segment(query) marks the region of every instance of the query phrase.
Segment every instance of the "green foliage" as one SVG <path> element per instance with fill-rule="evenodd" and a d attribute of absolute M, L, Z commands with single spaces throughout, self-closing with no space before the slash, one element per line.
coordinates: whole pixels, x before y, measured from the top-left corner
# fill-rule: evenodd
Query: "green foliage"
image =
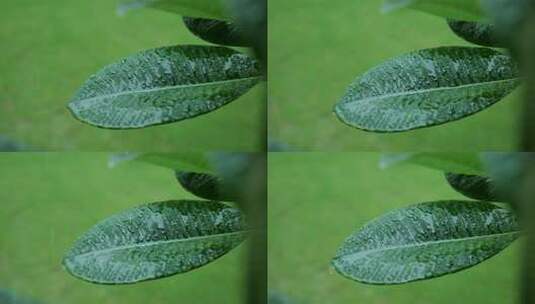
<path fill-rule="evenodd" d="M 249 41 L 263 65 L 265 69 L 267 66 L 267 32 L 268 14 L 267 1 L 259 0 L 229 0 L 229 3 L 233 18 L 236 22 L 236 25 L 240 28 L 243 33 L 245 38 Z"/>
<path fill-rule="evenodd" d="M 257 86 L 232 104 L 222 108 L 215 113 L 178 123 L 151 128 L 111 131 L 107 129 L 95 128 L 77 121 L 66 108 L 66 104 L 89 75 L 93 74 L 106 65 L 141 50 L 173 45 L 203 44 L 200 40 L 191 35 L 178 16 L 152 9 L 142 9 L 122 17 L 116 15 L 114 11 L 117 1 L 103 0 L 82 1 L 54 0 L 44 2 L 40 0 L 28 0 L 23 3 L 18 1 L 4 2 L 1 12 L 0 28 L 7 29 L 1 34 L 7 46 L 0 49 L 2 60 L 0 68 L 3 72 L 0 78 L 0 94 L 3 106 L 0 112 L 0 134 L 27 145 L 33 150 L 60 151 L 66 150 L 79 151 L 156 151 L 166 152 L 181 151 L 185 149 L 199 151 L 256 151 L 261 148 L 255 137 L 264 125 L 258 118 L 263 108 L 263 86 Z M 39 80 L 28 82 L 29 73 Z M 58 51 L 50 51 L 52 43 Z M 13 126 L 30 125 L 31 121 L 31 128 Z"/>
<path fill-rule="evenodd" d="M 94 283 L 111 284 L 124 284 L 159 278 L 189 271 L 204 265 L 220 257 L 244 241 L 247 229 L 241 211 L 220 203 L 200 201 L 168 201 L 143 205 L 123 212 L 108 218 L 97 224 L 82 236 L 66 254 L 63 263 L 68 271 L 75 276 Z"/>
<path fill-rule="evenodd" d="M 482 5 L 489 16 L 492 23 L 496 25 L 496 31 L 501 41 L 503 41 L 512 51 L 516 52 L 519 48 L 523 47 L 523 32 L 522 28 L 526 25 L 526 18 L 530 9 L 531 0 L 481 0 Z"/>
<path fill-rule="evenodd" d="M 240 97 L 259 82 L 262 73 L 256 60 L 229 48 L 208 46 L 189 46 L 163 47 L 142 52 L 124 59 L 119 62 L 106 67 L 87 81 L 69 104 L 69 109 L 75 117 L 84 122 L 99 127 L 113 129 L 125 129 L 140 128 L 180 121 L 211 112 Z M 243 46 L 244 41 L 237 41 L 239 32 L 243 31 L 227 21 L 231 15 L 225 11 L 231 7 L 229 0 L 134 0 L 121 5 L 118 12 L 123 13 L 131 8 L 152 7 L 187 16 L 185 20 L 187 26 L 193 33 L 206 40 Z M 239 9 L 249 8 L 244 6 Z"/>
<path fill-rule="evenodd" d="M 296 303 L 322 304 L 327 303 L 385 303 L 406 304 L 425 303 L 441 304 L 462 303 L 516 304 L 517 285 L 524 239 L 520 239 L 491 259 L 471 269 L 442 277 L 410 284 L 382 286 L 376 287 L 358 283 L 338 275 L 333 267 L 327 267 L 345 238 L 371 220 L 394 210 L 403 209 L 411 202 L 436 201 L 447 199 L 463 200 L 462 196 L 454 191 L 445 181 L 442 172 L 430 170 L 414 165 L 395 168 L 385 171 L 378 168 L 379 153 L 360 153 L 331 152 L 327 153 L 275 153 L 270 155 L 269 202 L 270 223 L 269 228 L 270 262 L 269 287 L 293 297 Z"/>
<path fill-rule="evenodd" d="M 441 17 L 475 21 L 483 19 L 485 16 L 479 0 L 385 0 L 383 6 L 383 11 L 388 12 L 403 8 L 410 8 L 426 12 Z"/>
<path fill-rule="evenodd" d="M 173 169 L 178 180 L 184 189 L 195 195 L 211 201 L 197 201 L 175 200 L 149 204 L 128 210 L 104 220 L 83 235 L 66 255 L 63 262 L 68 271 L 75 276 L 91 282 L 105 284 L 125 284 L 164 277 L 193 270 L 206 264 L 225 254 L 240 243 L 249 229 L 245 225 L 244 218 L 240 210 L 217 201 L 237 201 L 237 196 L 230 192 L 221 178 L 210 173 L 219 169 L 217 160 L 227 161 L 226 170 L 220 173 L 233 180 L 232 173 L 247 167 L 247 162 L 231 161 L 231 155 L 200 153 L 113 153 L 109 160 L 109 166 L 113 167 L 124 162 L 137 160 Z M 195 172 L 185 172 L 190 169 Z M 232 169 L 233 165 L 239 168 Z"/>
<path fill-rule="evenodd" d="M 466 21 L 455 20 L 449 19 L 447 22 L 451 30 L 457 35 L 467 41 L 475 44 L 484 46 L 493 47 L 505 47 L 505 45 L 500 41 L 498 33 L 495 26 L 491 24 L 487 23 L 474 22 Z"/>
<path fill-rule="evenodd" d="M 209 174 L 192 172 L 176 171 L 175 175 L 179 183 L 184 189 L 201 198 L 214 201 L 236 201 L 236 195 L 229 195 L 228 191 L 225 192 L 223 180 L 217 176 Z"/>
<path fill-rule="evenodd" d="M 193 34 L 202 39 L 211 43 L 232 46 L 241 46 L 245 47 L 250 45 L 246 39 L 244 39 L 243 34 L 237 26 L 232 22 L 210 19 L 199 18 L 183 17 L 184 24 Z"/>
<path fill-rule="evenodd" d="M 181 15 L 196 17 L 223 19 L 228 19 L 228 15 L 226 11 L 226 8 L 228 0 L 131 0 L 129 1 L 124 1 L 119 7 L 119 12 L 124 14 L 127 10 L 145 7 L 150 7 L 170 12 Z"/>
<path fill-rule="evenodd" d="M 446 180 L 457 191 L 468 197 L 479 201 L 441 201 L 418 204 L 388 213 L 371 222 L 349 237 L 344 243 L 333 260 L 333 265 L 342 275 L 357 281 L 373 284 L 396 284 L 437 277 L 473 266 L 500 252 L 520 235 L 520 227 L 513 209 L 496 206 L 491 201 L 510 202 L 511 196 L 505 196 L 499 192 L 498 184 L 484 173 L 483 159 L 493 159 L 497 159 L 494 154 L 482 156 L 477 154 L 463 153 L 404 153 L 383 156 L 381 163 L 383 167 L 403 162 L 409 162 L 452 173 L 446 173 Z M 473 172 L 480 172 L 482 176 L 474 175 Z"/>
<path fill-rule="evenodd" d="M 269 78 L 270 95 L 269 130 L 270 137 L 286 143 L 297 151 L 389 151 L 394 152 L 417 151 L 513 151 L 517 148 L 519 121 L 516 116 L 521 109 L 522 91 L 518 90 L 486 110 L 465 119 L 435 127 L 400 133 L 380 133 L 362 132 L 341 123 L 335 115 L 329 115 L 335 103 L 340 100 L 352 80 L 388 59 L 417 50 L 442 46 L 467 45 L 449 30 L 446 20 L 412 10 L 407 10 L 391 14 L 381 14 L 379 8 L 382 1 L 372 0 L 344 1 L 331 1 L 327 10 L 322 1 L 293 0 L 284 2 L 278 1 L 270 2 L 270 9 L 279 13 L 270 15 L 270 35 L 276 38 L 270 40 L 270 72 L 278 76 Z M 299 27 L 294 24 L 313 24 L 315 28 Z M 300 54 L 291 57 L 287 54 Z"/>
<path fill-rule="evenodd" d="M 510 56 L 489 48 L 441 47 L 430 49 L 425 49 L 410 53 L 388 61 L 364 74 L 351 85 L 342 99 L 335 107 L 335 113 L 347 125 L 368 131 L 381 132 L 399 132 L 438 125 L 464 118 L 487 108 L 504 98 L 516 88 L 520 82 L 518 67 Z M 446 18 L 451 29 L 459 36 L 468 41 L 486 46 L 502 46 L 497 29 L 488 23 L 483 23 L 483 10 L 478 0 L 463 1 L 457 0 L 433 0 L 429 1 L 411 0 L 386 0 L 383 8 L 388 11 L 406 7 L 420 10 Z"/>
<path fill-rule="evenodd" d="M 461 47 L 444 47 L 417 51 L 388 61 L 366 73 L 352 84 L 342 99 L 335 107 L 335 113 L 345 123 L 351 126 L 369 131 L 384 132 L 397 132 L 432 126 L 460 119 L 473 114 L 489 107 L 512 92 L 519 83 L 517 66 L 509 56 L 490 49 Z"/>
<path fill-rule="evenodd" d="M 484 163 L 478 153 L 456 152 L 414 152 L 410 153 L 386 153 L 381 156 L 380 165 L 383 168 L 387 168 L 396 165 L 406 163 L 416 164 L 433 169 L 445 172 L 450 172 L 468 174 L 473 174 L 486 175 Z"/>
<path fill-rule="evenodd" d="M 505 248 L 519 236 L 519 226 L 516 218 L 511 211 L 485 202 L 442 201 L 418 204 L 388 213 L 371 222 L 348 238 L 340 248 L 332 262 L 336 270 L 348 278 L 366 283 L 377 284 L 396 284 L 437 277 L 473 266 L 491 257 Z"/>
<path fill-rule="evenodd" d="M 135 162 L 112 169 L 107 168 L 108 153 L 4 153 L 0 158 L 2 189 L 16 189 L 24 185 L 25 191 L 1 191 L 2 211 L 0 215 L 0 258 L 2 266 L 0 272 L 0 289 L 4 287 L 23 297 L 28 296 L 47 304 L 108 304 L 123 303 L 136 304 L 159 303 L 173 303 L 178 300 L 189 303 L 220 303 L 222 298 L 229 303 L 243 303 L 243 275 L 247 270 L 248 242 L 233 249 L 229 253 L 206 266 L 184 274 L 134 285 L 120 286 L 106 286 L 88 283 L 72 276 L 62 268 L 61 260 L 79 237 L 101 220 L 136 206 L 141 202 L 152 202 L 179 199 L 194 199 L 184 190 L 178 187 L 170 169 Z M 36 284 L 36 277 L 42 283 Z"/>
<path fill-rule="evenodd" d="M 493 201 L 499 201 L 496 187 L 492 180 L 488 177 L 474 175 L 470 175 L 451 173 L 446 173 L 445 175 L 446 179 L 453 189 L 454 189 L 465 196 L 476 200 Z"/>
<path fill-rule="evenodd" d="M 105 128 L 138 128 L 178 121 L 198 116 L 213 111 L 238 98 L 260 81 L 260 73 L 256 60 L 229 48 L 204 46 L 174 46 L 145 51 L 124 59 L 119 62 L 106 67 L 88 80 L 82 87 L 70 103 L 69 108 L 75 117 L 86 123 Z"/>

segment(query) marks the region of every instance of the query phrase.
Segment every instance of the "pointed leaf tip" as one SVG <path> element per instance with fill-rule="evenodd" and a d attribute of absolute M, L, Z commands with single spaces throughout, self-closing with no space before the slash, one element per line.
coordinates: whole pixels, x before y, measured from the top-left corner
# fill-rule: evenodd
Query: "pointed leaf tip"
<path fill-rule="evenodd" d="M 512 211 L 486 202 L 456 201 L 441 201 L 415 205 L 388 213 L 371 222 L 345 240 L 332 261 L 333 266 L 343 276 L 360 282 L 372 284 L 398 284 L 437 277 L 473 266 L 495 255 L 512 243 L 519 236 L 519 225 Z"/>
<path fill-rule="evenodd" d="M 485 48 L 455 47 L 441 47 L 413 52 L 390 60 L 372 69 L 354 81 L 340 101 L 335 105 L 335 112 L 339 119 L 347 125 L 367 131 L 380 132 L 400 132 L 438 125 L 457 120 L 472 115 L 489 107 L 511 93 L 520 83 L 518 67 L 511 57 L 491 49 Z"/>
<path fill-rule="evenodd" d="M 247 230 L 241 210 L 216 202 L 183 200 L 161 202 L 144 205 L 119 213 L 100 222 L 79 238 L 65 256 L 63 262 L 64 266 L 72 275 L 87 281 L 103 284 L 125 284 L 154 279 L 168 276 L 193 270 L 213 261 L 240 244 L 245 238 Z"/>
<path fill-rule="evenodd" d="M 121 129 L 140 128 L 180 121 L 211 112 L 237 99 L 248 91 L 260 81 L 261 75 L 260 69 L 256 60 L 246 55 L 225 47 L 189 45 L 166 47 L 141 52 L 108 66 L 89 78 L 69 104 L 68 108 L 76 118 L 86 123 L 102 128 Z"/>

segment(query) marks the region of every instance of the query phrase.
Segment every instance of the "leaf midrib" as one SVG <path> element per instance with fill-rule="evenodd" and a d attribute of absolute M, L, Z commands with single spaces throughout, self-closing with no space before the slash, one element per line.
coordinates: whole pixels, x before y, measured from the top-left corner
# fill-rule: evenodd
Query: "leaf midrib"
<path fill-rule="evenodd" d="M 226 236 L 230 236 L 249 233 L 251 230 L 245 230 L 228 233 L 224 233 L 209 235 L 192 237 L 190 238 L 177 239 L 162 241 L 155 241 L 144 243 L 135 244 L 119 246 L 102 250 L 92 251 L 86 253 L 75 255 L 71 257 L 67 258 L 73 260 L 93 255 L 97 255 L 111 252 L 115 251 L 119 251 L 127 249 L 148 247 L 168 244 L 173 243 L 177 243 L 195 241 L 221 237 Z"/>
<path fill-rule="evenodd" d="M 105 95 L 101 95 L 85 99 L 79 99 L 71 101 L 73 102 L 89 102 L 95 100 L 111 98 L 126 95 L 144 94 L 145 93 L 164 91 L 185 88 L 201 87 L 206 86 L 223 84 L 250 80 L 254 80 L 261 79 L 261 76 L 250 77 L 240 78 L 228 80 L 209 82 L 200 83 L 196 84 L 184 84 L 173 86 L 169 86 L 158 88 L 154 88 L 143 90 L 125 91 L 117 93 L 109 94 Z"/>
<path fill-rule="evenodd" d="M 500 83 L 511 82 L 515 81 L 520 80 L 520 77 L 516 77 L 514 78 L 510 78 L 502 80 L 493 81 L 487 82 L 482 82 L 474 84 L 469 84 L 457 86 L 452 86 L 427 89 L 411 91 L 406 91 L 398 93 L 394 93 L 381 95 L 356 100 L 352 100 L 347 102 L 343 102 L 342 105 L 348 104 L 373 102 L 373 101 L 395 97 L 415 95 L 424 93 L 428 93 L 438 91 L 446 91 L 450 90 L 468 88 L 482 86 L 490 85 Z"/>
<path fill-rule="evenodd" d="M 370 254 L 388 251 L 395 250 L 420 247 L 445 243 L 461 242 L 466 241 L 481 239 L 491 238 L 510 235 L 516 234 L 520 234 L 520 230 L 503 233 L 483 235 L 479 236 L 468 237 L 462 238 L 442 240 L 404 245 L 398 246 L 393 246 L 382 248 L 357 252 L 346 255 L 337 256 L 335 259 L 342 259 L 347 257 L 358 256 L 360 255 L 365 256 Z"/>

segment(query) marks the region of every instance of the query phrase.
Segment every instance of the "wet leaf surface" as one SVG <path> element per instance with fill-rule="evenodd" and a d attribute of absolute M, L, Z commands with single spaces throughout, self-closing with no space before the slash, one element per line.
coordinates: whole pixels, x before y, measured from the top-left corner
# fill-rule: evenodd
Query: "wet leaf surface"
<path fill-rule="evenodd" d="M 445 174 L 446 179 L 452 188 L 459 192 L 467 197 L 478 200 L 487 201 L 499 201 L 498 195 L 496 187 L 491 179 L 487 177 L 474 175 L 470 175 L 450 173 Z"/>
<path fill-rule="evenodd" d="M 202 266 L 225 254 L 243 241 L 246 235 L 246 228 L 241 210 L 216 202 L 183 200 L 152 203 L 128 210 L 108 218 L 97 224 L 82 236 L 67 253 L 63 261 L 64 266 L 74 276 L 94 283 L 111 284 L 124 284 L 159 278 L 189 271 Z"/>
<path fill-rule="evenodd" d="M 205 46 L 194 46 L 190 45 L 165 47 L 142 52 L 124 59 L 117 63 L 108 66 L 89 78 L 69 104 L 69 108 L 75 117 L 84 122 L 103 128 L 138 128 L 174 122 L 198 116 L 215 110 L 240 97 L 260 81 L 260 72 L 257 61 L 246 55 L 225 47 Z"/>
<path fill-rule="evenodd" d="M 351 126 L 365 130 L 379 132 L 398 132 L 437 125 L 456 120 L 476 113 L 491 106 L 512 92 L 519 84 L 517 66 L 509 56 L 488 48 L 452 47 L 441 47 L 413 52 L 390 60 L 374 68 L 355 80 L 343 97 L 335 107 L 335 113 L 343 122 Z"/>
<path fill-rule="evenodd" d="M 231 46 L 241 46 L 246 47 L 250 45 L 243 37 L 243 33 L 241 33 L 239 28 L 232 22 L 210 19 L 198 18 L 184 17 L 183 20 L 187 28 L 196 36 L 208 42 L 216 44 Z"/>
<path fill-rule="evenodd" d="M 190 172 L 176 171 L 175 175 L 179 183 L 184 189 L 201 198 L 202 198 L 214 201 L 225 201 L 230 202 L 236 200 L 236 197 L 231 195 L 225 191 L 223 180 L 215 175 L 210 174 Z"/>
<path fill-rule="evenodd" d="M 371 222 L 345 240 L 332 262 L 338 272 L 349 279 L 372 284 L 397 284 L 436 277 L 461 270 L 475 265 L 493 256 L 505 248 L 519 236 L 519 229 L 517 220 L 511 211 L 486 202 L 460 201 L 443 201 L 418 204 L 388 213 Z"/>
<path fill-rule="evenodd" d="M 481 6 L 479 0 L 385 0 L 383 6 L 383 11 L 388 12 L 403 8 L 409 8 L 418 10 L 442 17 L 449 18 L 453 18 L 474 21 L 484 19 L 485 15 Z"/>
<path fill-rule="evenodd" d="M 463 39 L 467 41 L 478 45 L 492 47 L 506 47 L 505 44 L 500 41 L 496 28 L 492 24 L 473 22 L 467 21 L 451 20 L 447 20 L 448 24 L 451 30 L 457 35 Z"/>

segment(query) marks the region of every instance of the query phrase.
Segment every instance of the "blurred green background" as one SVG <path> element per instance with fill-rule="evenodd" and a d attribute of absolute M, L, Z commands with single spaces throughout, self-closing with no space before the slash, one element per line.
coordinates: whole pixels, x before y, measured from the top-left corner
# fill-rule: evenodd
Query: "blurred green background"
<path fill-rule="evenodd" d="M 204 44 L 185 28 L 179 16 L 161 11 L 150 9 L 135 10 L 120 18 L 116 12 L 117 0 L 2 0 L 0 6 L 0 88 L 0 134 L 42 150 L 54 150 L 115 151 L 120 150 L 152 151 L 201 150 L 256 151 L 261 148 L 258 135 L 261 131 L 262 89 L 258 86 L 238 100 L 212 113 L 193 119 L 166 125 L 134 130 L 109 130 L 96 128 L 82 123 L 73 118 L 65 105 L 88 77 L 105 66 L 121 58 L 146 49 L 175 44 Z"/>
<path fill-rule="evenodd" d="M 395 286 L 375 286 L 358 283 L 339 276 L 330 265 L 330 261 L 345 238 L 371 220 L 393 209 L 420 202 L 449 199 L 462 199 L 463 197 L 448 186 L 441 172 L 417 166 L 405 165 L 383 170 L 378 168 L 379 154 L 373 153 L 270 153 L 269 158 L 269 236 L 269 268 L 268 283 L 270 289 L 288 295 L 296 304 L 353 303 L 382 304 L 429 304 L 472 303 L 501 304 L 516 303 L 517 295 L 520 246 L 518 242 L 494 257 L 476 266 L 457 273 L 430 280 Z"/>
<path fill-rule="evenodd" d="M 332 112 L 333 106 L 343 95 L 346 89 L 353 80 L 371 68 L 391 58 L 414 50 L 442 46 L 469 45 L 452 33 L 443 19 L 415 11 L 407 10 L 387 15 L 380 13 L 381 0 L 338 0 L 334 1 L 316 0 L 269 0 L 269 133 L 271 139 L 287 143 L 298 151 L 390 151 L 417 150 L 438 151 L 442 150 L 461 151 L 514 150 L 518 140 L 517 135 L 518 123 L 516 118 L 521 104 L 518 92 L 488 109 L 466 119 L 440 126 L 403 133 L 391 134 L 369 133 L 343 125 Z"/>
<path fill-rule="evenodd" d="M 246 244 L 242 245 L 210 264 L 194 271 L 162 279 L 130 285 L 96 285 L 75 278 L 62 269 L 61 262 L 63 255 L 79 236 L 101 220 L 111 215 L 144 203 L 172 199 L 190 199 L 194 197 L 179 186 L 171 170 L 139 162 L 124 163 L 112 169 L 107 166 L 108 155 L 103 153 L 59 153 L 43 154 L 21 153 L 0 153 L 0 199 L 2 206 L 0 210 L 0 289 L 8 289 L 39 300 L 45 304 L 67 304 L 168 303 L 218 303 L 231 304 L 242 303 L 244 292 L 244 263 Z"/>

